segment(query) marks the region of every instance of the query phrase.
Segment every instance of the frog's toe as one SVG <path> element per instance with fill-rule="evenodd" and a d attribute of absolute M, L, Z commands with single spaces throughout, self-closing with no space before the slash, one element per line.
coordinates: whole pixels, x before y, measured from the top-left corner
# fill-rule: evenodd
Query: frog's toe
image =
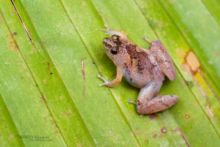
<path fill-rule="evenodd" d="M 99 74 L 96 76 L 101 80 L 105 82 L 107 82 L 107 81 L 104 77 Z"/>
<path fill-rule="evenodd" d="M 107 82 L 106 82 L 99 84 L 100 87 L 108 85 L 107 84 Z"/>
<path fill-rule="evenodd" d="M 151 44 L 151 42 L 147 36 L 145 34 L 142 38 L 143 40 L 150 44 Z"/>

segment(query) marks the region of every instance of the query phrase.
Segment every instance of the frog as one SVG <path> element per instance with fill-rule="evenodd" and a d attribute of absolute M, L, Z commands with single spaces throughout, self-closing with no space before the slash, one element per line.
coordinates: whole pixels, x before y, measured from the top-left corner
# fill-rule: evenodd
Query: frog
<path fill-rule="evenodd" d="M 146 49 L 140 47 L 128 39 L 128 36 L 124 32 L 112 30 L 107 31 L 108 36 L 103 39 L 103 44 L 106 54 L 116 67 L 116 75 L 114 79 L 110 81 L 105 79 L 103 76 L 99 75 L 97 76 L 104 82 L 99 86 L 104 86 L 112 88 L 119 84 L 124 77 L 129 84 L 139 89 L 140 89 L 135 106 L 136 104 L 137 113 L 141 115 L 148 115 L 163 111 L 173 106 L 178 101 L 179 97 L 175 95 L 159 95 L 159 92 L 166 78 L 172 81 L 176 78 L 176 73 L 174 64 L 171 57 L 168 53 L 166 49 L 159 39 L 148 43 L 150 48 Z"/>

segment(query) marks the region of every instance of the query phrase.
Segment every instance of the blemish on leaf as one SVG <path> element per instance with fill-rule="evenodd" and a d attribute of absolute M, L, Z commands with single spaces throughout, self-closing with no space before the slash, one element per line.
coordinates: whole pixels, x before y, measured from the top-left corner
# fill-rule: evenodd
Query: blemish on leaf
<path fill-rule="evenodd" d="M 18 51 L 18 47 L 14 39 L 10 33 L 8 36 L 8 48 L 12 50 L 13 51 Z"/>
<path fill-rule="evenodd" d="M 195 54 L 191 51 L 185 56 L 185 61 L 188 66 L 189 66 L 191 72 L 193 73 L 197 72 L 200 66 L 200 64 Z"/>
<path fill-rule="evenodd" d="M 18 12 L 15 4 L 14 5 L 14 1 L 11 1 L 14 8 L 17 16 L 18 16 L 19 19 L 22 24 L 23 28 L 25 31 L 30 41 L 32 42 L 32 39 L 31 34 L 28 29 L 22 18 Z"/>
<path fill-rule="evenodd" d="M 42 103 L 46 104 L 46 100 L 44 95 L 41 95 L 39 101 Z"/>
<path fill-rule="evenodd" d="M 50 62 L 47 63 L 49 73 L 50 75 L 54 75 L 53 74 Z"/>
<path fill-rule="evenodd" d="M 13 35 L 16 36 L 17 34 L 17 32 L 13 32 Z"/>
<path fill-rule="evenodd" d="M 62 96 L 59 96 L 59 99 L 60 101 L 64 100 L 64 96 L 60 95 Z"/>
<path fill-rule="evenodd" d="M 87 79 L 86 78 L 85 67 L 84 59 L 82 59 L 81 62 L 81 69 L 83 80 Z"/>
<path fill-rule="evenodd" d="M 189 119 L 191 116 L 190 115 L 186 113 L 185 115 L 184 113 L 184 118 L 187 119 Z"/>
<path fill-rule="evenodd" d="M 136 105 L 137 104 L 136 100 L 132 99 L 128 99 L 128 103 L 131 104 Z"/>
<path fill-rule="evenodd" d="M 136 136 L 142 135 L 141 134 L 142 131 L 138 129 L 134 129 L 134 131 L 133 131 Z"/>
<path fill-rule="evenodd" d="M 206 106 L 206 111 L 209 117 L 213 117 L 214 115 L 211 109 L 211 106 L 209 105 Z"/>
<path fill-rule="evenodd" d="M 181 129 L 182 128 L 176 128 L 174 129 L 173 130 L 173 131 L 179 133 L 185 142 L 186 146 L 189 147 L 190 147 L 190 145 L 188 139 L 187 139 L 185 134 L 184 133 Z"/>
<path fill-rule="evenodd" d="M 86 94 L 86 72 L 85 59 L 81 59 L 81 68 L 83 83 L 83 92 L 82 90 L 84 97 Z"/>
<path fill-rule="evenodd" d="M 160 131 L 162 132 L 160 133 L 167 133 L 167 129 L 164 127 L 163 128 L 162 127 Z"/>
<path fill-rule="evenodd" d="M 158 137 L 158 133 L 157 135 L 156 133 L 152 135 L 154 137 L 152 138 L 157 138 Z"/>
<path fill-rule="evenodd" d="M 67 111 L 63 112 L 63 115 L 67 117 L 70 117 L 72 115 L 72 111 L 70 110 L 65 110 Z"/>

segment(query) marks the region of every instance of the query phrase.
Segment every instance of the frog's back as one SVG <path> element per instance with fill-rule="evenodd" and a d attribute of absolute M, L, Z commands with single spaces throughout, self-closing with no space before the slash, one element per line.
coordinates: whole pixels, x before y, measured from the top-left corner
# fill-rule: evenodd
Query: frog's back
<path fill-rule="evenodd" d="M 153 68 L 154 68 L 149 59 L 147 51 L 143 50 L 145 49 L 138 48 L 136 45 L 130 44 L 126 46 L 126 49 L 131 58 L 131 62 L 129 67 L 124 68 L 124 76 L 129 83 L 135 87 L 140 88 L 144 87 L 147 83 L 154 79 L 153 74 Z"/>

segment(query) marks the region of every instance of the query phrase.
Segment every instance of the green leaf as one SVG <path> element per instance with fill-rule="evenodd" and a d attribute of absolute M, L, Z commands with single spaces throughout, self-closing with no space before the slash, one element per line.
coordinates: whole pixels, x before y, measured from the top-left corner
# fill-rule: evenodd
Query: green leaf
<path fill-rule="evenodd" d="M 219 138 L 220 130 L 220 107 L 219 103 L 220 89 L 219 81 L 220 77 L 218 40 L 220 31 L 218 9 L 218 1 L 214 0 L 193 1 L 175 0 L 162 1 L 142 0 L 110 0 L 106 1 L 94 0 L 43 0 L 15 0 L 8 1 L 0 0 L 0 107 L 0 146 L 115 146 L 218 146 L 220 142 Z M 127 102 L 131 99 L 136 99 L 139 90 L 132 87 L 124 81 L 118 86 L 112 89 L 98 86 L 102 82 L 96 77 L 99 73 L 110 79 L 115 75 L 115 67 L 105 54 L 102 44 L 105 35 L 104 31 L 105 27 L 125 32 L 132 41 L 144 48 L 148 48 L 149 44 L 142 39 L 145 35 L 149 40 L 161 39 L 176 65 L 177 77 L 174 82 L 166 81 L 161 90 L 160 94 L 175 94 L 181 98 L 176 105 L 170 109 L 152 116 L 142 116 L 137 114 L 135 106 Z M 193 72 L 190 66 L 196 66 L 195 59 L 201 64 Z M 189 53 L 194 56 L 188 60 Z"/>

